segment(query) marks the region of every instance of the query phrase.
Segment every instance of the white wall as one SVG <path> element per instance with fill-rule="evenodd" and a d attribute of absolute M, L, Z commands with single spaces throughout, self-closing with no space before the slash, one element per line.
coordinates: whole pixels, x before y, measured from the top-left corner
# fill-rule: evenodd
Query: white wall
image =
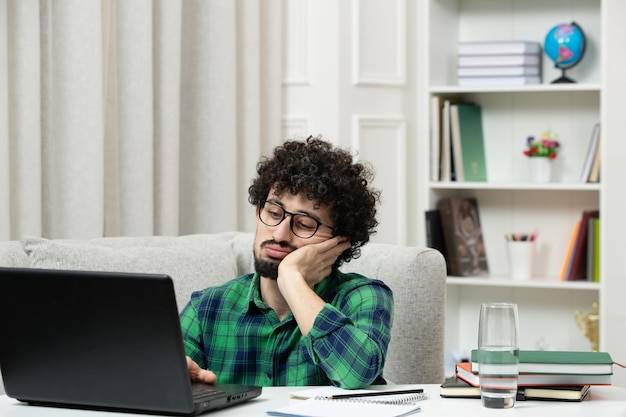
<path fill-rule="evenodd" d="M 384 0 L 350 1 L 320 0 L 289 0 L 284 3 L 285 33 L 283 37 L 284 58 L 283 103 L 283 137 L 321 135 L 338 145 L 359 151 L 357 157 L 371 162 L 377 172 L 373 186 L 382 190 L 378 233 L 371 240 L 386 243 L 405 244 L 414 240 L 414 227 L 408 227 L 409 187 L 411 152 L 408 138 L 414 136 L 413 66 L 408 64 L 412 47 L 407 29 L 410 18 L 405 0 L 388 1 Z"/>

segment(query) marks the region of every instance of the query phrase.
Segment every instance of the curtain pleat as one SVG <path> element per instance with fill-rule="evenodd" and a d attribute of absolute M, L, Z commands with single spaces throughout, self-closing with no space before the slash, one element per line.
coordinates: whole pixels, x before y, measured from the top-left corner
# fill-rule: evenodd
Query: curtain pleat
<path fill-rule="evenodd" d="M 8 30 L 0 30 L 0 241 L 9 239 L 11 235 L 10 197 L 10 177 L 11 161 L 9 155 L 9 126 L 8 103 L 9 99 L 8 78 Z M 7 28 L 8 24 L 7 15 L 8 13 L 6 0 L 0 0 L 0 28 Z"/>
<path fill-rule="evenodd" d="M 42 225 L 42 204 L 41 189 L 42 179 L 41 154 L 40 62 L 40 36 L 39 27 L 32 29 L 29 24 L 30 21 L 39 19 L 39 2 L 31 0 L 25 1 L 11 1 L 4 6 L 7 12 L 8 40 L 7 44 L 8 58 L 7 66 L 4 71 L 8 78 L 8 89 L 3 91 L 8 92 L 6 99 L 10 116 L 7 123 L 9 139 L 5 143 L 4 149 L 8 154 L 8 162 L 4 170 L 8 170 L 7 174 L 10 181 L 8 202 L 11 215 L 10 230 L 20 230 L 26 233 L 40 234 Z"/>
<path fill-rule="evenodd" d="M 239 230 L 252 231 L 254 226 L 254 212 L 247 202 L 247 188 L 261 152 L 280 142 L 280 27 L 281 2 L 237 0 L 183 0 L 0 0 L 0 240 L 15 239 L 27 233 L 52 238 L 86 238 L 104 236 L 171 235 Z"/>
<path fill-rule="evenodd" d="M 234 230 L 236 226 L 236 175 L 237 159 L 236 120 L 236 78 L 237 72 L 235 11 L 236 3 L 228 0 L 214 1 L 195 0 L 183 2 L 183 33 L 181 143 L 181 205 L 186 213 L 181 219 L 181 233 Z"/>
<path fill-rule="evenodd" d="M 154 144 L 153 121 L 153 81 L 152 2 L 149 0 L 117 1 L 116 9 L 117 57 L 117 83 L 118 141 L 119 172 L 124 174 L 119 176 L 119 232 L 114 234 L 127 235 L 153 235 L 154 196 L 153 177 L 154 170 L 153 157 Z"/>
<path fill-rule="evenodd" d="M 154 21 L 154 141 L 154 162 L 155 194 L 154 198 L 155 234 L 166 235 L 179 235 L 180 201 L 180 159 L 181 69 L 182 2 L 166 0 L 159 0 L 155 2 Z"/>
<path fill-rule="evenodd" d="M 66 0 L 49 0 L 44 15 L 49 18 L 49 32 L 42 50 L 48 75 L 44 77 L 48 84 L 42 88 L 47 116 L 44 121 L 43 163 L 44 235 L 57 238 L 74 237 L 94 237 L 103 235 L 103 124 L 103 93 L 102 26 L 101 3 L 97 0 L 84 0 L 79 2 Z"/>

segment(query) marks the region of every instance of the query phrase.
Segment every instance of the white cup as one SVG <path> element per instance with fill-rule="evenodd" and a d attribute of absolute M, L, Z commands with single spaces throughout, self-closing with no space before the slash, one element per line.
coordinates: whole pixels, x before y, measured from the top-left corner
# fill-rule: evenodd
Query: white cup
<path fill-rule="evenodd" d="M 535 243 L 534 241 L 507 241 L 507 247 L 511 278 L 515 280 L 525 280 L 531 278 L 533 274 Z"/>

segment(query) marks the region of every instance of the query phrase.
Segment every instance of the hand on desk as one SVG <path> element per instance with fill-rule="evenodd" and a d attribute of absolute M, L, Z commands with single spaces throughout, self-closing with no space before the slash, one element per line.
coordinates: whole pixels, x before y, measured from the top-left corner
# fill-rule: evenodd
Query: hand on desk
<path fill-rule="evenodd" d="M 212 371 L 203 369 L 195 362 L 188 356 L 186 357 L 190 378 L 192 382 L 202 382 L 212 384 L 216 382 L 216 375 Z"/>

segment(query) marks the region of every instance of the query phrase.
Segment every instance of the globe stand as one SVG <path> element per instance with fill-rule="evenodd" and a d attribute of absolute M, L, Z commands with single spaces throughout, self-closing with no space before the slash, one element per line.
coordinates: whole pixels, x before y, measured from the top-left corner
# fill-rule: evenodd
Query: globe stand
<path fill-rule="evenodd" d="M 560 77 L 556 79 L 551 82 L 552 84 L 561 83 L 575 83 L 577 82 L 570 78 L 565 75 L 566 69 L 562 68 L 560 68 L 562 72 Z"/>

